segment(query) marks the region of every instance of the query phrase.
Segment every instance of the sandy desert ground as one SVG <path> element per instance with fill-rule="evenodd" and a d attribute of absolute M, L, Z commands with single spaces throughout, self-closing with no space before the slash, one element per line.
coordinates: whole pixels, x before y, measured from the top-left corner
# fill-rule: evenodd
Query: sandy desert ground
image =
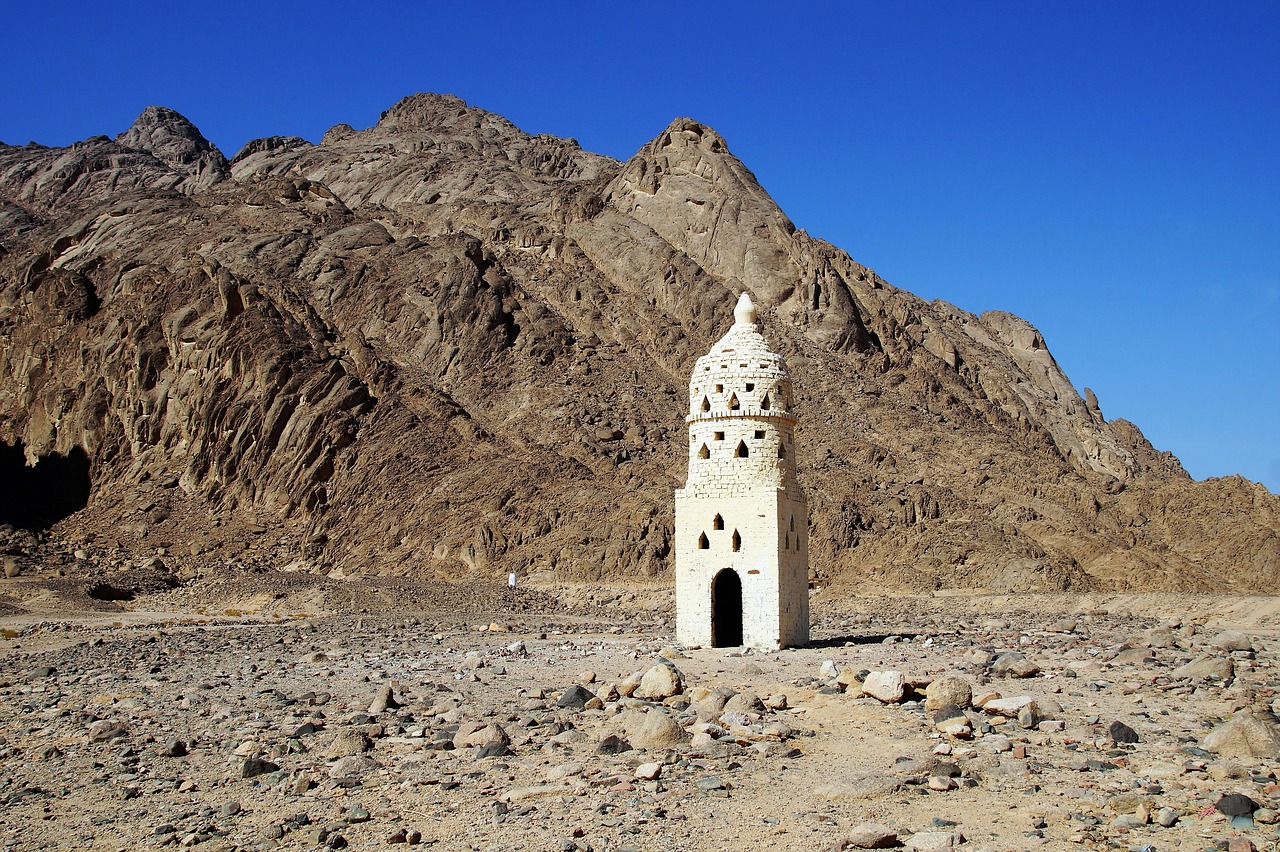
<path fill-rule="evenodd" d="M 910 849 L 1275 849 L 1280 802 L 1276 651 L 1280 601 L 1267 597 L 942 595 L 917 597 L 814 598 L 814 643 L 776 653 L 674 646 L 669 589 L 459 588 L 372 581 L 333 583 L 287 575 L 257 574 L 111 600 L 88 598 L 73 578 L 4 580 L 0 649 L 0 844 L 5 849 L 127 849 L 177 846 L 207 849 L 358 848 L 412 844 L 452 850 L 780 850 L 903 847 Z"/>

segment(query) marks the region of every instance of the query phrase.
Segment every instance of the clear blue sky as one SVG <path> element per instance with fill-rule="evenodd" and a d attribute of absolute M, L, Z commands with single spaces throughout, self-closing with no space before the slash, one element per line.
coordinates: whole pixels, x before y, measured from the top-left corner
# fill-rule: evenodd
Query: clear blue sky
<path fill-rule="evenodd" d="M 366 127 L 400 97 L 418 91 L 447 92 L 507 117 L 527 131 L 575 137 L 588 149 L 625 159 L 679 115 L 715 126 L 799 226 L 840 246 L 897 286 L 971 310 L 1008 309 L 1038 326 L 1074 384 L 1095 389 L 1106 417 L 1134 420 L 1157 447 L 1173 451 L 1196 478 L 1239 473 L 1280 493 L 1280 2 L 919 2 L 765 3 L 446 2 L 94 3 L 9 3 L 0 63 L 0 141 L 62 145 L 95 134 L 119 134 L 149 103 L 170 106 L 188 117 L 229 156 L 250 138 L 278 134 L 318 139 L 334 123 Z"/>

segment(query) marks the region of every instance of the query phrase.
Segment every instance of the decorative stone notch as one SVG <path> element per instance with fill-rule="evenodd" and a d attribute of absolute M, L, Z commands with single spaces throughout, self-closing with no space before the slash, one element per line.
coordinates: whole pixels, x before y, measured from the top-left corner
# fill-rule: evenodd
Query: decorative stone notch
<path fill-rule="evenodd" d="M 675 491 L 677 639 L 687 645 L 719 647 L 742 645 L 774 649 L 807 643 L 809 637 L 807 505 L 795 476 L 794 427 L 791 381 L 781 356 L 771 350 L 756 326 L 756 309 L 746 292 L 737 301 L 734 326 L 696 363 L 690 383 L 688 426 L 688 476 L 684 487 Z"/>

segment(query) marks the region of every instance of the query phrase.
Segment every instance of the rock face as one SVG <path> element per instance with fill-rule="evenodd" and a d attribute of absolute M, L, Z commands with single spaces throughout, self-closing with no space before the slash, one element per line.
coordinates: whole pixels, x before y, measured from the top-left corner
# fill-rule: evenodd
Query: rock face
<path fill-rule="evenodd" d="M 1193 483 L 1171 455 L 1155 451 L 1132 423 L 1104 420 L 1096 400 L 1078 395 L 1033 327 L 1008 313 L 973 314 L 896 289 L 838 249 L 797 230 L 715 131 L 679 118 L 624 164 L 581 150 L 574 141 L 525 134 L 504 119 L 445 95 L 412 95 L 364 131 L 336 125 L 317 146 L 288 136 L 250 142 L 230 163 L 175 111 L 149 107 L 126 132 L 61 148 L 0 147 L 0 477 L 27 476 L 31 495 L 81 494 L 73 505 L 21 515 L 6 502 L 0 522 L 60 528 L 122 549 L 189 549 L 338 575 L 415 573 L 444 579 L 542 570 L 567 579 L 650 578 L 671 570 L 671 490 L 685 476 L 681 392 L 691 364 L 725 326 L 737 290 L 751 291 L 765 334 L 788 360 L 797 391 L 801 484 L 810 498 L 810 564 L 821 583 L 919 589 L 947 586 L 1018 591 L 1091 588 L 1272 589 L 1280 579 L 1280 498 L 1238 477 Z"/>

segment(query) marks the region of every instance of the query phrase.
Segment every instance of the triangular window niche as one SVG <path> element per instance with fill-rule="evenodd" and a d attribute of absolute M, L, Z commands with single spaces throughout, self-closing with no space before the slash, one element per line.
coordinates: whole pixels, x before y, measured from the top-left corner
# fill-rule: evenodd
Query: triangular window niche
<path fill-rule="evenodd" d="M 710 454 L 707 445 L 703 444 L 698 452 L 698 459 L 709 459 Z"/>
<path fill-rule="evenodd" d="M 735 410 L 735 411 L 740 409 L 740 404 L 736 394 L 731 394 L 728 404 L 729 410 Z"/>
<path fill-rule="evenodd" d="M 709 549 L 709 540 L 705 533 L 701 533 L 698 540 L 698 548 L 704 550 Z"/>
<path fill-rule="evenodd" d="M 740 441 L 735 452 L 736 457 L 743 458 L 749 457 L 749 451 L 747 446 L 744 441 Z"/>
<path fill-rule="evenodd" d="M 716 514 L 713 520 L 713 530 L 724 530 L 724 522 L 722 517 L 720 514 Z"/>
<path fill-rule="evenodd" d="M 739 532 L 735 530 L 732 537 L 732 550 L 738 553 L 741 549 L 741 545 L 742 541 Z"/>

